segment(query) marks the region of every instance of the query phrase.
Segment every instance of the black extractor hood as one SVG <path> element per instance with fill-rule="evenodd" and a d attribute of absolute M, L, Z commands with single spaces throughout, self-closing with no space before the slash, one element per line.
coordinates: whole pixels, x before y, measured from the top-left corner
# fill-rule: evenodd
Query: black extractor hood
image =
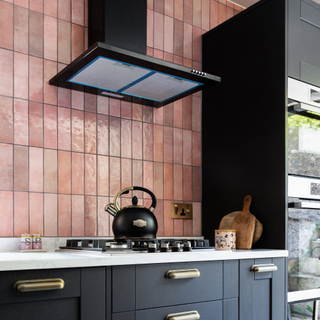
<path fill-rule="evenodd" d="M 87 50 L 49 81 L 50 85 L 101 95 L 109 96 L 154 107 L 160 107 L 212 85 L 221 82 L 220 77 L 209 74 L 202 71 L 188 68 L 145 55 L 146 49 L 146 32 L 147 0 L 94 0 L 89 2 L 89 43 L 95 43 Z"/>

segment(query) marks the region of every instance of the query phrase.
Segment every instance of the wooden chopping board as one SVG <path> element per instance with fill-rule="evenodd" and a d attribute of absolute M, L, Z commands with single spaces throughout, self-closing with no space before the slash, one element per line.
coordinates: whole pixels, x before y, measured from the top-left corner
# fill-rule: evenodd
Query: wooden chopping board
<path fill-rule="evenodd" d="M 236 230 L 236 249 L 251 249 L 253 241 L 253 237 L 255 229 L 255 224 L 256 220 L 255 216 L 250 213 L 249 209 L 252 201 L 252 197 L 248 194 L 244 199 L 244 203 L 242 212 L 233 219 L 232 229 Z"/>

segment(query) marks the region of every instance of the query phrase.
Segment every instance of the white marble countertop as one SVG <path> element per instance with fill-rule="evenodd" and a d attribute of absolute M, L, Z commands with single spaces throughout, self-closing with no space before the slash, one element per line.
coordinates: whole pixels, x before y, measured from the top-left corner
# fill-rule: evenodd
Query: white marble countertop
<path fill-rule="evenodd" d="M 288 250 L 252 250 L 216 251 L 213 249 L 199 249 L 191 252 L 165 253 L 146 253 L 148 252 L 139 253 L 135 252 L 131 253 L 107 253 L 84 251 L 65 250 L 57 252 L 0 252 L 0 271 L 41 269 L 68 268 L 106 266 L 141 264 L 168 263 L 179 262 L 204 261 L 224 260 L 245 259 L 271 258 L 288 256 Z"/>

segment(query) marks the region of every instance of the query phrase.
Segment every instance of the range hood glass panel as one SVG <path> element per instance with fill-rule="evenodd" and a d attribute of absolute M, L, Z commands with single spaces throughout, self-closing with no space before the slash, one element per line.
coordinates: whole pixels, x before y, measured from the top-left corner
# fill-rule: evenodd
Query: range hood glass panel
<path fill-rule="evenodd" d="M 156 72 L 144 79 L 129 87 L 120 93 L 123 93 L 145 98 L 156 101 L 162 102 L 174 97 L 199 86 L 204 84 L 200 83 L 187 80 L 176 77 L 170 76 L 167 74 Z"/>
<path fill-rule="evenodd" d="M 83 68 L 68 80 L 70 82 L 112 91 L 120 92 L 121 89 L 148 75 L 152 71 L 147 69 L 121 62 L 111 59 L 99 56 L 89 64 Z"/>

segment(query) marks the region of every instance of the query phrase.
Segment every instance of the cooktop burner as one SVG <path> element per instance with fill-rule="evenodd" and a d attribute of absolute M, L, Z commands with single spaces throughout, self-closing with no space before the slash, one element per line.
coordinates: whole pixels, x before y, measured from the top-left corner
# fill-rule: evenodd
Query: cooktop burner
<path fill-rule="evenodd" d="M 68 239 L 66 242 L 66 246 L 61 246 L 60 249 L 88 250 L 105 252 L 106 251 L 122 251 L 151 252 L 186 252 L 191 251 L 197 249 L 204 249 L 208 248 L 213 249 L 210 247 L 209 240 L 205 239 L 150 239 L 142 238 L 140 239 Z"/>

